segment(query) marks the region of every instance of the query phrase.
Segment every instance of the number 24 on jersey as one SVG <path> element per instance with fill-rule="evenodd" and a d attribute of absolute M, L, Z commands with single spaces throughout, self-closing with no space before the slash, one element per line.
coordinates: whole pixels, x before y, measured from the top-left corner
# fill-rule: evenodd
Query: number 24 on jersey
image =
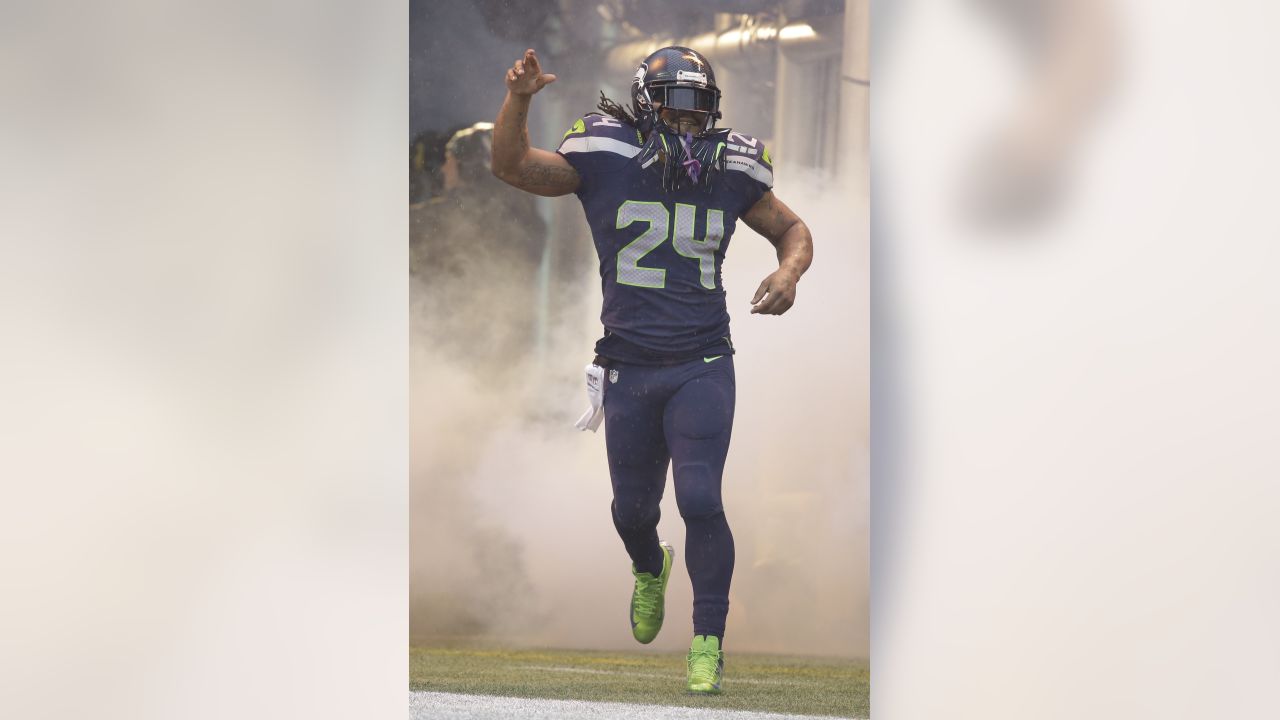
<path fill-rule="evenodd" d="M 674 219 L 664 204 L 657 202 L 628 201 L 620 206 L 617 215 L 616 229 L 621 229 L 638 222 L 648 223 L 647 229 L 634 240 L 620 250 L 617 255 L 617 283 L 650 288 L 665 288 L 667 269 L 643 266 L 639 264 L 643 258 L 657 248 L 671 235 L 673 246 L 677 253 L 699 263 L 701 285 L 708 290 L 715 290 L 715 254 L 721 244 L 724 232 L 723 211 L 709 208 L 706 219 L 706 237 L 701 240 L 694 238 L 696 206 L 680 203 L 675 204 Z"/>

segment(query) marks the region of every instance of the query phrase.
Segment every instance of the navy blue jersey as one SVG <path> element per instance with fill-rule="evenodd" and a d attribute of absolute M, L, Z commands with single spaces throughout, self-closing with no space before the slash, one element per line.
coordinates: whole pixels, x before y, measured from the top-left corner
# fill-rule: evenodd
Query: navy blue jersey
<path fill-rule="evenodd" d="M 773 184 L 770 156 L 759 140 L 733 131 L 724 136 L 725 171 L 716 173 L 709 184 L 670 191 L 663 188 L 661 173 L 638 162 L 643 140 L 636 128 L 609 116 L 589 115 L 577 121 L 565 135 L 557 151 L 578 171 L 581 181 L 577 194 L 583 206 L 598 255 L 603 294 L 601 321 L 607 333 L 597 346 L 597 353 L 617 360 L 646 364 L 671 364 L 701 355 L 732 354 L 725 293 L 721 278 L 721 265 L 738 220 Z"/>

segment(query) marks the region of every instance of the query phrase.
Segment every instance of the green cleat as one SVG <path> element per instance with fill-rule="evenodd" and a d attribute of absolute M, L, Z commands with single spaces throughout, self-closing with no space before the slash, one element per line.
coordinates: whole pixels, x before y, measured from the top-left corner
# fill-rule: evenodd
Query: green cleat
<path fill-rule="evenodd" d="M 687 692 L 691 694 L 720 694 L 723 670 L 723 653 L 720 648 L 720 643 L 718 637 L 697 635 L 693 639 L 687 659 Z"/>
<path fill-rule="evenodd" d="M 637 641 L 645 644 L 649 643 L 659 634 L 664 618 L 664 595 L 674 558 L 672 546 L 666 543 L 660 543 L 664 558 L 661 573 L 656 577 L 649 573 L 637 573 L 634 566 L 635 585 L 631 601 L 630 620 L 634 636 Z"/>

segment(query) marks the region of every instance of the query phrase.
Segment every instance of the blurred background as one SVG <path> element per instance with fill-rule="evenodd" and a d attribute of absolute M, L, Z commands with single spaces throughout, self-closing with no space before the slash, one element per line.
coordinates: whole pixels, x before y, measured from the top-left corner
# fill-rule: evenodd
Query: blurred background
<path fill-rule="evenodd" d="M 410 105 L 410 22 L 416 51 L 413 88 L 424 86 L 430 47 L 484 48 L 483 22 L 435 25 L 428 13 L 478 13 L 472 4 L 121 1 L 109 4 L 5 3 L 1 25 L 0 224 L 4 391 L 0 593 L 0 708 L 22 718 L 404 718 L 408 623 L 408 329 L 406 144 L 429 126 Z M 1280 6 L 1247 0 L 1202 4 L 1136 0 L 962 0 L 950 4 L 887 0 L 874 6 L 875 250 L 873 620 L 877 714 L 895 719 L 1280 718 L 1279 454 L 1274 451 L 1280 363 L 1280 214 L 1274 212 L 1280 102 L 1273 91 Z M 596 289 L 548 323 L 544 370 L 519 387 L 542 388 L 541 402 L 485 401 L 481 375 L 428 359 L 431 334 L 414 333 L 414 598 L 466 582 L 482 546 L 524 571 L 529 606 L 564 624 L 574 611 L 601 644 L 617 639 L 630 576 L 608 523 L 601 439 L 564 430 L 582 408 L 580 371 L 595 333 Z M 865 244 L 859 244 L 858 175 L 811 175 L 761 112 L 726 122 L 772 141 L 780 152 L 778 192 L 815 226 L 818 259 L 784 318 L 748 317 L 745 297 L 772 255 L 744 230 L 729 256 L 742 401 L 728 497 L 746 578 L 767 544 L 750 533 L 788 527 L 821 472 L 861 494 L 856 396 L 865 305 Z M 501 99 L 501 72 L 526 45 L 521 37 L 502 58 L 472 51 L 431 77 L 479 75 L 480 82 L 431 104 L 445 130 L 491 119 Z M 964 189 L 993 164 L 971 160 L 991 150 L 1042 183 L 993 183 L 995 202 L 979 206 Z M 857 575 L 858 536 L 843 546 L 775 545 L 786 558 Z M 569 94 L 570 72 L 534 101 L 584 112 L 627 75 Z M 837 496 L 805 525 L 856 527 L 866 509 Z M 424 452 L 451 442 L 459 449 L 449 483 L 424 481 Z M 795 591 L 773 624 L 813 611 L 820 597 Z M 731 618 L 731 650 L 753 628 L 759 610 Z M 550 229 L 556 212 L 579 213 L 571 198 L 536 206 Z M 553 144 L 563 130 L 535 117 L 538 144 Z M 548 234 L 555 252 L 586 238 Z M 794 504 L 761 485 L 797 487 Z M 773 498 L 769 511 L 748 514 L 754 497 Z M 839 95 L 858 100 L 855 70 Z"/>
<path fill-rule="evenodd" d="M 892 0 L 874 7 L 876 103 L 874 107 L 873 604 L 876 712 L 892 718 L 1276 718 L 1280 663 L 1278 537 L 1273 511 L 1280 503 L 1274 447 L 1280 341 L 1274 274 L 1280 229 L 1273 202 L 1280 104 L 1268 88 L 1277 65 L 1274 36 L 1280 12 L 1274 4 L 1232 2 L 1207 6 L 1146 0 L 964 0 L 945 4 Z"/>
<path fill-rule="evenodd" d="M 410 128 L 411 416 L 411 643 L 422 645 L 477 643 L 585 648 L 636 648 L 625 619 L 631 588 L 630 564 L 609 519 L 610 489 L 602 437 L 571 428 L 586 402 L 581 375 L 599 335 L 600 288 L 594 247 L 576 197 L 536 198 L 496 181 L 488 170 L 490 127 L 505 94 L 504 71 L 531 46 L 558 81 L 535 96 L 529 123 L 532 144 L 552 150 L 576 119 L 595 109 L 601 93 L 628 105 L 630 79 L 642 58 L 665 44 L 690 46 L 710 58 L 723 93 L 721 125 L 762 138 L 775 160 L 777 194 L 807 221 L 815 237 L 815 264 L 800 285 L 796 307 L 780 319 L 748 315 L 750 293 L 777 264 L 772 246 L 740 224 L 723 270 L 737 351 L 738 413 L 724 484 L 725 505 L 738 550 L 726 643 L 733 649 L 856 657 L 868 656 L 869 287 L 867 189 L 868 3 L 836 0 L 674 2 L 621 0 L 473 0 L 454 3 L 411 2 Z M 683 650 L 691 633 L 691 593 L 685 569 L 678 567 L 669 594 L 668 627 L 651 648 Z M 681 547 L 684 526 L 668 492 L 659 534 Z"/>

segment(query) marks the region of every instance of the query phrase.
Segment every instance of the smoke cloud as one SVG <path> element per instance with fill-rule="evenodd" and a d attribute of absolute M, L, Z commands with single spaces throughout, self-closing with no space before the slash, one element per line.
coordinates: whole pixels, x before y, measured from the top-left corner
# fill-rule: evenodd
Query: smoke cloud
<path fill-rule="evenodd" d="M 629 561 L 610 521 L 610 489 L 603 435 L 573 430 L 572 423 L 587 404 L 581 374 L 599 334 L 599 280 L 593 273 L 559 283 L 550 294 L 571 300 L 547 335 L 542 356 L 528 333 L 515 340 L 521 349 L 496 358 L 485 350 L 527 329 L 517 317 L 532 306 L 530 284 L 509 275 L 530 270 L 489 257 L 486 272 L 420 277 L 412 283 L 411 638 L 415 644 L 458 642 L 606 649 L 636 649 L 625 619 L 632 585 Z M 735 650 L 859 656 L 868 655 L 868 258 L 866 209 L 832 184 L 780 167 L 778 193 L 810 224 L 815 237 L 815 264 L 800 284 L 797 305 L 783 317 L 749 315 L 749 299 L 761 279 L 777 267 L 773 247 L 740 224 L 723 268 L 737 350 L 738 410 L 724 484 L 724 503 L 738 549 L 726 643 Z M 684 649 L 692 632 L 692 595 L 687 574 L 679 560 L 668 593 L 668 621 L 653 650 Z M 675 544 L 680 558 L 684 527 L 669 489 L 663 502 L 659 535 Z M 484 227 L 476 227 L 435 241 L 471 244 Z M 581 221 L 577 241 L 586 242 L 587 228 Z"/>

